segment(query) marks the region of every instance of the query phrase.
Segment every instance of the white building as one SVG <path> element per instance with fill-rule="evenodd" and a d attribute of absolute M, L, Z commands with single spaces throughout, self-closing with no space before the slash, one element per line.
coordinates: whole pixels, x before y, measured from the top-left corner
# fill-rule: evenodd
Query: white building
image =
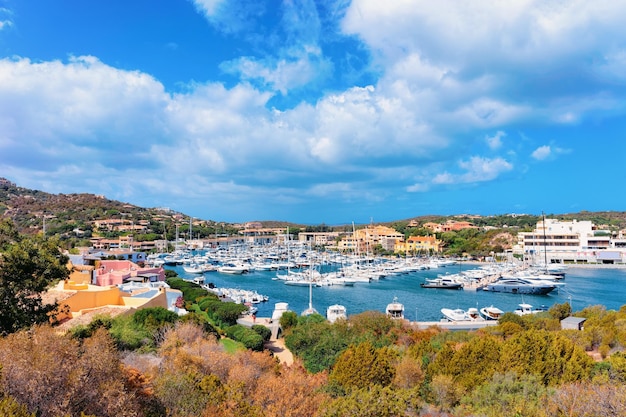
<path fill-rule="evenodd" d="M 525 260 L 536 263 L 542 263 L 546 260 L 550 263 L 574 262 L 579 263 L 604 263 L 609 264 L 626 263 L 626 242 L 622 239 L 612 239 L 609 230 L 598 230 L 591 221 L 562 221 L 554 219 L 546 219 L 538 222 L 536 228 L 533 232 L 518 232 L 518 243 L 514 249 L 514 253 L 523 254 Z"/>

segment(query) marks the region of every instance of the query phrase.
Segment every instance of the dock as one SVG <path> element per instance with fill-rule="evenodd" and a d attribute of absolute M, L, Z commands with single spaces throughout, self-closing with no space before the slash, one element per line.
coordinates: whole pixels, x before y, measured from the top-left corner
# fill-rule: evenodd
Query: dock
<path fill-rule="evenodd" d="M 450 321 L 443 319 L 439 321 L 419 322 L 409 322 L 412 326 L 416 327 L 420 330 L 424 330 L 435 326 L 443 329 L 461 331 L 461 330 L 466 331 L 475 330 L 491 326 L 499 325 L 497 320 L 482 320 L 460 321 Z"/>

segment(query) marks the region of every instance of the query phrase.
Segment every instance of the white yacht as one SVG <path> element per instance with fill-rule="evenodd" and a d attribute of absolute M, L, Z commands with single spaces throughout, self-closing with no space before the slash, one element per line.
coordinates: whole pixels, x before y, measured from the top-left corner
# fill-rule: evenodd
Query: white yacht
<path fill-rule="evenodd" d="M 447 320 L 454 322 L 457 321 L 469 321 L 484 320 L 480 315 L 477 308 L 471 308 L 466 311 L 460 308 L 456 309 L 452 309 L 442 308 L 441 312 Z"/>
<path fill-rule="evenodd" d="M 529 304 L 525 303 L 521 303 L 518 308 L 513 312 L 516 314 L 522 316 L 526 315 L 535 314 L 548 311 L 548 307 L 542 306 L 538 308 L 533 308 L 533 306 Z"/>
<path fill-rule="evenodd" d="M 394 297 L 393 302 L 387 305 L 386 310 L 386 314 L 393 319 L 404 319 L 404 305 L 398 302 L 398 301 L 397 297 Z"/>
<path fill-rule="evenodd" d="M 345 306 L 337 304 L 328 307 L 326 314 L 327 319 L 330 323 L 334 323 L 336 321 L 340 319 L 347 319 L 347 311 Z"/>
<path fill-rule="evenodd" d="M 225 263 L 227 264 L 222 265 L 217 268 L 217 271 L 221 273 L 234 274 L 242 274 L 248 271 L 248 269 L 245 265 L 241 264 L 237 265 L 233 263 Z"/>
<path fill-rule="evenodd" d="M 485 291 L 500 292 L 518 294 L 530 294 L 545 295 L 557 288 L 556 284 L 543 281 L 536 281 L 514 277 L 507 278 L 502 278 L 488 285 L 484 289 Z"/>
<path fill-rule="evenodd" d="M 498 320 L 504 313 L 502 310 L 492 305 L 493 306 L 490 306 L 484 307 L 480 309 L 480 312 L 482 316 L 485 320 Z"/>

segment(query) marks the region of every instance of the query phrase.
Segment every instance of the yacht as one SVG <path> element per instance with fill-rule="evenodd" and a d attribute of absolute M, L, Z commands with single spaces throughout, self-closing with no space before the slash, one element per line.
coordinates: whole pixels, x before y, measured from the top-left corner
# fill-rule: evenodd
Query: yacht
<path fill-rule="evenodd" d="M 508 278 L 502 278 L 488 285 L 483 289 L 487 291 L 520 294 L 527 294 L 544 295 L 549 293 L 558 287 L 555 283 L 540 281 L 534 281 L 521 278 L 512 277 Z"/>
<path fill-rule="evenodd" d="M 185 264 L 184 263 L 183 268 L 186 273 L 193 274 L 202 274 L 204 271 L 202 267 L 198 264 L 194 263 L 189 263 L 191 264 Z"/>
<path fill-rule="evenodd" d="M 423 283 L 419 284 L 423 288 L 428 288 L 449 289 L 462 289 L 464 284 L 451 277 L 444 276 L 440 276 L 433 279 L 428 279 Z"/>
<path fill-rule="evenodd" d="M 453 322 L 458 321 L 470 321 L 483 320 L 483 318 L 481 317 L 477 308 L 471 308 L 466 311 L 462 309 L 452 309 L 444 308 L 440 311 L 446 319 Z"/>
<path fill-rule="evenodd" d="M 330 323 L 334 323 L 336 321 L 340 319 L 347 319 L 347 311 L 345 306 L 337 304 L 328 307 L 326 314 L 327 319 Z"/>
<path fill-rule="evenodd" d="M 504 313 L 502 310 L 492 305 L 493 306 L 484 307 L 480 309 L 480 313 L 482 317 L 486 320 L 498 320 Z"/>
<path fill-rule="evenodd" d="M 223 265 L 222 265 L 217 268 L 217 271 L 221 273 L 234 274 L 242 274 L 248 271 L 248 269 L 245 265 L 241 264 L 242 265 L 237 265 L 233 263 L 227 263 Z"/>
<path fill-rule="evenodd" d="M 393 319 L 404 319 L 404 305 L 398 302 L 397 296 L 396 298 L 395 296 L 392 302 L 393 303 L 388 304 L 386 308 L 386 312 L 387 316 Z"/>
<path fill-rule="evenodd" d="M 526 315 L 535 314 L 548 311 L 548 308 L 546 306 L 542 306 L 538 308 L 533 308 L 533 306 L 529 304 L 525 303 L 521 303 L 518 308 L 514 311 L 514 313 L 521 316 Z"/>

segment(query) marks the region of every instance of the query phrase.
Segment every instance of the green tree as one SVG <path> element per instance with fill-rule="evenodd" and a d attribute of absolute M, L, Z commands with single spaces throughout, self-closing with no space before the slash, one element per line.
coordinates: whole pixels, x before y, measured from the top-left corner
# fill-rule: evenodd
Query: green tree
<path fill-rule="evenodd" d="M 572 312 L 570 303 L 561 303 L 563 304 L 556 303 L 549 309 L 549 313 L 551 317 L 558 320 L 562 320 L 569 316 Z"/>
<path fill-rule="evenodd" d="M 68 258 L 61 253 L 56 239 L 46 240 L 39 236 L 28 237 L 17 234 L 14 226 L 9 220 L 0 221 L 0 289 L 0 333 L 6 334 L 11 333 L 23 328 L 28 328 L 34 324 L 48 322 L 52 313 L 57 309 L 57 304 L 46 304 L 42 302 L 41 294 L 53 283 L 69 276 L 69 272 L 66 266 Z"/>
<path fill-rule="evenodd" d="M 329 377 L 330 381 L 336 384 L 348 392 L 354 389 L 365 388 L 373 385 L 386 386 L 390 385 L 395 375 L 395 368 L 394 364 L 397 359 L 397 353 L 388 347 L 376 349 L 370 342 L 364 342 L 356 346 L 351 346 L 342 353 L 337 360 Z"/>
<path fill-rule="evenodd" d="M 503 371 L 515 371 L 518 375 L 531 374 L 538 375 L 544 385 L 554 385 L 569 382 L 588 379 L 593 365 L 593 360 L 578 346 L 561 334 L 542 330 L 528 330 L 514 335 L 502 344 L 500 366 Z"/>

